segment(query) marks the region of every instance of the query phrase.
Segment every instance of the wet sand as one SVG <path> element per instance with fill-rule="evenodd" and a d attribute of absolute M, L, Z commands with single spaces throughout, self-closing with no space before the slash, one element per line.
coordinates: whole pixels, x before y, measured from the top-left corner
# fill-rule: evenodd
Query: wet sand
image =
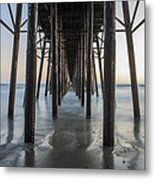
<path fill-rule="evenodd" d="M 17 89 L 17 97 L 15 117 L 13 121 L 6 118 L 7 103 L 6 99 L 7 99 L 8 90 L 2 88 L 1 96 L 2 102 L 1 110 L 2 114 L 1 123 L 1 141 L 0 166 L 11 167 L 21 167 L 66 168 L 114 169 L 131 169 L 144 170 L 144 91 L 144 87 L 140 87 L 141 120 L 133 120 L 132 113 L 132 104 L 130 92 L 130 87 L 117 87 L 116 106 L 117 106 L 116 111 L 115 134 L 116 134 L 114 151 L 107 149 L 103 150 L 102 145 L 103 123 L 103 106 L 101 97 L 92 96 L 92 118 L 88 120 L 85 117 L 85 110 L 80 105 L 80 101 L 71 90 L 65 96 L 59 109 L 59 114 L 58 119 L 52 119 L 52 95 L 45 98 L 42 94 L 36 105 L 37 111 L 35 137 L 35 145 L 25 144 L 23 142 L 24 120 L 24 110 L 22 106 L 24 86 Z M 41 89 L 41 93 L 43 94 L 43 89 Z"/>

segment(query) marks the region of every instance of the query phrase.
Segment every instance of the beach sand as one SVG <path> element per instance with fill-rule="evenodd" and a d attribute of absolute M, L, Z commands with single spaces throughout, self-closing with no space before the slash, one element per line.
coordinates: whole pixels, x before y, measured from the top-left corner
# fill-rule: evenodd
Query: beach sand
<path fill-rule="evenodd" d="M 40 98 L 36 103 L 36 118 L 35 141 L 34 146 L 29 144 L 24 144 L 24 110 L 23 105 L 24 89 L 24 85 L 17 85 L 15 112 L 14 120 L 7 119 L 8 92 L 9 86 L 4 83 L 1 87 L 1 127 L 0 166 L 9 167 L 32 167 L 55 168 L 68 168 L 113 169 L 125 170 L 129 169 L 136 170 L 143 170 L 145 167 L 145 137 L 144 102 L 144 86 L 139 86 L 140 97 L 141 119 L 137 121 L 133 119 L 131 92 L 130 86 L 117 86 L 116 91 L 115 143 L 114 150 L 108 149 L 103 150 L 102 146 L 103 126 L 103 106 L 102 97 L 96 98 L 95 93 L 92 97 L 92 118 L 88 120 L 85 117 L 85 109 L 81 107 L 80 102 L 73 91 L 69 91 L 65 96 L 59 109 L 58 119 L 52 119 L 52 96 L 44 97 L 44 86 L 42 86 Z"/>

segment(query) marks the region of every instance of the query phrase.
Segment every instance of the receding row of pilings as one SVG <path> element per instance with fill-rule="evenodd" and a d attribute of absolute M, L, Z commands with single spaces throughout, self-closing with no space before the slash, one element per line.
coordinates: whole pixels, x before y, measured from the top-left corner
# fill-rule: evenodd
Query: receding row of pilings
<path fill-rule="evenodd" d="M 85 102 L 85 88 L 86 90 L 86 114 L 87 118 L 91 118 L 91 96 L 93 92 L 93 82 L 95 83 L 96 95 L 98 98 L 98 87 L 95 58 L 95 51 L 93 51 L 93 42 L 96 42 L 96 47 L 97 51 L 102 93 L 104 103 L 103 126 L 104 126 L 103 137 L 103 147 L 107 146 L 114 147 L 115 105 L 115 35 L 116 31 L 115 26 L 115 2 L 104 2 L 104 5 L 104 61 L 104 72 L 102 69 L 102 62 L 101 53 L 99 45 L 99 37 L 93 32 L 94 28 L 94 7 L 93 2 L 87 4 L 87 10 L 84 16 L 83 32 L 79 35 L 79 42 L 76 59 L 76 72 L 72 84 L 75 89 L 77 95 L 81 100 L 81 105 L 84 106 Z M 41 55 L 41 60 L 37 88 L 36 92 L 36 71 L 37 51 L 38 9 L 38 4 L 28 4 L 28 21 L 27 44 L 26 67 L 26 77 L 25 100 L 25 143 L 34 143 L 35 129 L 35 102 L 39 97 L 40 88 L 45 52 L 47 42 L 49 42 L 48 60 L 46 81 L 45 96 L 47 96 L 49 89 L 52 93 L 52 113 L 53 117 L 57 117 L 58 113 L 58 104 L 61 105 L 61 100 L 67 89 L 69 87 L 68 82 L 68 71 L 65 48 L 62 40 L 63 38 L 63 34 L 58 32 L 58 28 L 62 29 L 62 24 L 61 19 L 59 19 L 57 8 L 57 3 L 50 3 L 50 27 L 51 25 L 50 40 L 45 37 L 43 39 L 43 47 Z M 130 70 L 133 104 L 134 114 L 135 118 L 140 118 L 139 100 L 138 95 L 135 61 L 134 48 L 132 37 L 132 28 L 133 20 L 131 23 L 128 2 L 124 0 L 122 3 L 124 19 L 124 24 L 120 21 L 125 27 L 126 38 L 127 42 Z M 17 65 L 19 46 L 20 29 L 21 25 L 22 4 L 18 4 L 16 12 L 16 20 L 14 24 L 14 40 L 12 60 L 12 67 L 10 83 L 10 90 L 8 114 L 9 118 L 13 118 L 14 112 L 15 93 L 16 79 Z M 84 33 L 85 30 L 88 33 Z M 0 21 L 4 24 L 4 22 Z"/>

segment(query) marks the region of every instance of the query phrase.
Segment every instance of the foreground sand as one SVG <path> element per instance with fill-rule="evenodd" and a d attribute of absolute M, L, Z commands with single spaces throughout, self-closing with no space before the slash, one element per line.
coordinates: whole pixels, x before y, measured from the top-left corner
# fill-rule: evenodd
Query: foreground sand
<path fill-rule="evenodd" d="M 59 110 L 59 116 L 57 120 L 51 118 L 51 96 L 46 99 L 44 97 L 40 99 L 36 106 L 37 108 L 36 133 L 36 139 L 34 147 L 31 145 L 25 145 L 23 142 L 23 134 L 24 118 L 22 109 L 20 112 L 14 119 L 14 123 L 10 122 L 8 124 L 8 132 L 2 134 L 2 140 L 7 141 L 1 145 L 0 166 L 11 167 L 11 166 L 18 167 L 42 167 L 65 168 L 81 168 L 104 169 L 133 169 L 144 170 L 144 121 L 143 119 L 134 126 L 133 120 L 131 114 L 132 114 L 127 101 L 123 101 L 123 107 L 118 104 L 116 112 L 116 123 L 115 134 L 116 132 L 115 146 L 114 150 L 107 149 L 103 151 L 102 146 L 102 125 L 103 127 L 102 118 L 102 98 L 97 99 L 93 95 L 93 114 L 90 120 L 85 119 L 85 114 L 84 109 L 80 107 L 80 102 L 73 92 L 69 92 L 65 97 Z"/>

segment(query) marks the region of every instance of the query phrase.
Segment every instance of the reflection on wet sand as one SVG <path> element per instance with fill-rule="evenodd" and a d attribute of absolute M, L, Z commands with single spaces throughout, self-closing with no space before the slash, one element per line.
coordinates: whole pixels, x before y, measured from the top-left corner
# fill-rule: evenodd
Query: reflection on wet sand
<path fill-rule="evenodd" d="M 78 123 L 78 125 L 76 125 L 76 122 L 71 122 L 74 124 L 68 124 L 68 122 L 58 120 L 54 122 L 55 127 L 55 131 L 52 137 L 52 140 L 48 142 L 56 149 L 61 149 L 59 148 L 68 149 L 85 149 L 90 145 L 91 139 L 91 135 L 90 128 L 91 122 L 88 120 L 84 120 Z"/>
<path fill-rule="evenodd" d="M 114 160 L 113 153 L 113 149 L 108 148 L 104 148 L 103 153 L 103 169 L 114 169 Z"/>
<path fill-rule="evenodd" d="M 62 106 L 59 109 L 59 114 L 58 119 L 52 119 L 52 97 L 39 99 L 41 102 L 36 104 L 37 110 L 35 141 L 34 147 L 29 144 L 28 145 L 24 144 L 21 136 L 23 131 L 23 119 L 21 122 L 22 114 L 20 110 L 20 115 L 16 116 L 14 120 L 8 119 L 10 120 L 5 119 L 5 124 L 3 125 L 3 129 L 7 128 L 3 139 L 4 145 L 2 148 L 2 155 L 0 158 L 3 162 L 4 166 L 44 167 L 63 168 L 78 168 L 109 169 L 144 169 L 144 144 L 142 136 L 144 136 L 143 127 L 144 120 L 136 119 L 133 122 L 132 120 L 122 107 L 116 120 L 118 127 L 116 131 L 116 145 L 113 151 L 109 149 L 102 149 L 103 122 L 101 116 L 102 107 L 101 105 L 102 99 L 95 100 L 96 98 L 92 99 L 93 103 L 93 115 L 91 119 L 86 119 L 84 109 L 80 106 L 79 101 L 72 92 L 68 92 L 62 102 Z M 123 117 L 119 115 L 123 113 Z"/>
<path fill-rule="evenodd" d="M 91 136 L 90 127 L 91 122 L 86 120 L 81 121 L 81 119 L 77 124 L 76 121 L 72 121 L 72 123 L 68 122 L 69 121 L 64 121 L 57 119 L 58 120 L 54 120 L 54 122 L 55 132 L 48 138 L 49 142 L 48 142 L 53 148 L 47 155 L 46 159 L 43 163 L 42 161 L 42 167 L 44 162 L 45 164 L 46 162 L 46 166 L 64 168 L 88 168 L 89 163 L 90 165 L 91 158 L 87 152 L 87 148 L 90 144 L 91 140 Z M 78 121 L 78 115 L 76 118 L 77 118 Z"/>
<path fill-rule="evenodd" d="M 8 131 L 6 140 L 6 144 L 12 143 L 10 142 L 13 140 L 14 132 L 14 119 L 12 119 L 8 118 Z"/>
<path fill-rule="evenodd" d="M 139 144 L 141 144 L 142 143 L 140 137 L 140 127 L 141 119 L 139 118 L 135 118 L 134 121 L 134 128 L 133 132 L 134 132 L 135 141 Z"/>
<path fill-rule="evenodd" d="M 25 167 L 35 167 L 35 153 L 34 148 L 31 144 L 29 148 L 25 150 Z"/>

